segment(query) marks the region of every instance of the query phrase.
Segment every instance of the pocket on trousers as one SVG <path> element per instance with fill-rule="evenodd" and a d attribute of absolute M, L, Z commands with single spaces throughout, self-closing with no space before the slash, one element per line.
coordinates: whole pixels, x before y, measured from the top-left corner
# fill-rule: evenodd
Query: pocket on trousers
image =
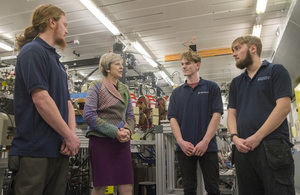
<path fill-rule="evenodd" d="M 295 167 L 291 166 L 283 169 L 279 169 L 274 171 L 274 176 L 277 182 L 281 183 L 279 184 L 288 185 L 294 185 L 294 168 Z"/>
<path fill-rule="evenodd" d="M 282 139 L 274 139 L 270 140 L 264 140 L 263 142 L 269 166 L 273 169 L 275 178 L 279 183 L 287 185 L 293 185 L 294 183 L 294 161 L 291 152 L 291 147 L 288 143 L 288 142 Z"/>

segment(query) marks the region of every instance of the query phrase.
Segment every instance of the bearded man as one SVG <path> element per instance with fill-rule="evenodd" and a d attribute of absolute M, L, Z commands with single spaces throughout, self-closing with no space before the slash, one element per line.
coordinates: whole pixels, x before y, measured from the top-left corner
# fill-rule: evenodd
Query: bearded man
<path fill-rule="evenodd" d="M 294 163 L 291 151 L 291 144 L 289 138 L 289 132 L 288 123 L 286 118 L 291 109 L 292 88 L 291 84 L 291 80 L 287 70 L 280 64 L 271 63 L 265 60 L 263 62 L 260 58 L 262 50 L 262 45 L 261 40 L 257 37 L 248 35 L 240 37 L 233 41 L 232 46 L 233 56 L 236 62 L 236 66 L 241 69 L 246 69 L 245 72 L 233 79 L 230 86 L 228 112 L 228 127 L 231 134 L 231 138 L 236 148 L 233 152 L 238 181 L 239 195 L 271 195 L 275 194 L 286 195 L 295 195 L 294 182 Z"/>
<path fill-rule="evenodd" d="M 12 187 L 15 194 L 22 195 L 33 195 L 49 194 L 64 195 L 66 190 L 68 166 L 68 155 L 77 155 L 80 145 L 80 141 L 76 134 L 75 114 L 70 99 L 65 68 L 59 60 L 60 56 L 56 52 L 54 45 L 58 45 L 62 50 L 66 47 L 65 37 L 68 33 L 67 27 L 67 20 L 64 12 L 59 8 L 55 6 L 47 4 L 39 5 L 34 11 L 31 20 L 32 25 L 28 27 L 24 30 L 24 34 L 16 37 L 17 46 L 20 52 L 17 58 L 14 99 L 14 103 L 16 129 L 9 155 L 9 167 L 13 172 L 13 182 Z"/>

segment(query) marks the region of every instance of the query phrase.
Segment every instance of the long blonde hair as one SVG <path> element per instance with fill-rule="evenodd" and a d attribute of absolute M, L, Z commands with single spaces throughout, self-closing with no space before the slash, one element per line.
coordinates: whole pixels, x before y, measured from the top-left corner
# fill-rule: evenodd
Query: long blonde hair
<path fill-rule="evenodd" d="M 19 50 L 27 43 L 32 41 L 39 33 L 43 33 L 50 24 L 49 23 L 50 19 L 53 18 L 56 22 L 60 19 L 62 15 L 66 14 L 59 8 L 53 5 L 49 4 L 42 4 L 37 7 L 34 11 L 31 18 L 31 23 L 32 25 L 25 28 L 24 33 L 19 35 L 16 35 L 16 45 Z"/>

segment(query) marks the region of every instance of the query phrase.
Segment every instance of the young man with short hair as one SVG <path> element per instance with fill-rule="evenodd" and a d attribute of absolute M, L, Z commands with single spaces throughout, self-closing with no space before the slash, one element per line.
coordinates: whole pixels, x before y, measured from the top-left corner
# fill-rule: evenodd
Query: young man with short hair
<path fill-rule="evenodd" d="M 271 63 L 265 60 L 261 61 L 260 57 L 262 49 L 262 45 L 261 40 L 257 37 L 248 35 L 240 37 L 233 41 L 232 46 L 233 56 L 236 61 L 236 66 L 241 69 L 246 69 L 245 72 L 233 79 L 230 86 L 228 112 L 228 126 L 232 140 L 236 147 L 234 151 L 234 160 L 237 173 L 238 185 L 240 195 L 261 195 L 270 194 L 290 195 L 295 194 L 294 183 L 294 166 L 289 139 L 289 130 L 286 118 L 291 108 L 291 104 L 292 90 L 290 77 L 283 65 Z"/>
<path fill-rule="evenodd" d="M 183 74 L 186 76 L 186 82 L 175 89 L 170 97 L 168 112 L 168 118 L 170 121 L 173 134 L 177 142 L 178 146 L 176 150 L 176 154 L 178 158 L 183 180 L 184 192 L 185 195 L 196 195 L 197 183 L 197 163 L 199 163 L 203 174 L 205 189 L 209 195 L 220 195 L 219 184 L 219 169 L 217 152 L 218 152 L 217 144 L 215 135 L 220 123 L 221 114 L 223 114 L 223 107 L 220 89 L 217 84 L 211 81 L 205 80 L 198 75 L 201 59 L 199 55 L 191 50 L 182 54 L 181 61 Z"/>

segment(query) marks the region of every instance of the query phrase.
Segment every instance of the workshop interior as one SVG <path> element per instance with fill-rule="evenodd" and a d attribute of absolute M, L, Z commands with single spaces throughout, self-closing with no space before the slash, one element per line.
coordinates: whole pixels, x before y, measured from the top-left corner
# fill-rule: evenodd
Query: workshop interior
<path fill-rule="evenodd" d="M 18 54 L 15 44 L 15 36 L 21 33 L 29 25 L 32 12 L 39 4 L 50 3 L 65 11 L 68 21 L 67 29 L 69 33 L 66 38 L 67 45 L 64 51 L 57 49 L 67 73 L 69 90 L 76 117 L 76 132 L 81 142 L 79 153 L 69 159 L 68 194 L 91 195 L 92 186 L 91 171 L 88 148 L 88 140 L 85 136 L 88 126 L 84 123 L 82 115 L 90 83 L 103 77 L 98 68 L 101 55 L 112 52 L 122 55 L 124 71 L 120 81 L 126 84 L 129 89 L 136 122 L 135 128 L 130 142 L 134 181 L 134 195 L 151 194 L 164 195 L 183 194 L 182 177 L 175 154 L 176 144 L 167 115 L 170 95 L 174 89 L 186 81 L 181 69 L 181 53 L 190 50 L 197 52 L 202 58 L 199 74 L 202 78 L 213 81 L 220 86 L 224 110 L 216 135 L 217 139 L 221 194 L 238 195 L 235 167 L 232 163 L 232 143 L 227 126 L 227 111 L 229 88 L 232 79 L 241 74 L 242 70 L 236 68 L 231 48 L 232 41 L 237 37 L 252 34 L 261 38 L 263 46 L 261 58 L 284 65 L 291 77 L 293 93 L 291 111 L 288 117 L 290 140 L 294 145 L 292 151 L 295 164 L 295 190 L 300 194 L 300 80 L 300 10 L 300 2 L 296 0 L 266 0 L 265 10 L 257 10 L 259 0 L 155 0 L 51 0 L 14 0 L 6 1 L 2 0 L 0 8 L 0 96 L 0 174 L 1 194 L 6 194 L 12 173 L 7 167 L 8 155 L 15 129 L 14 110 L 14 94 L 15 66 Z M 205 194 L 201 172 L 198 172 L 198 194 Z M 117 195 L 116 187 L 109 186 L 105 193 Z"/>

